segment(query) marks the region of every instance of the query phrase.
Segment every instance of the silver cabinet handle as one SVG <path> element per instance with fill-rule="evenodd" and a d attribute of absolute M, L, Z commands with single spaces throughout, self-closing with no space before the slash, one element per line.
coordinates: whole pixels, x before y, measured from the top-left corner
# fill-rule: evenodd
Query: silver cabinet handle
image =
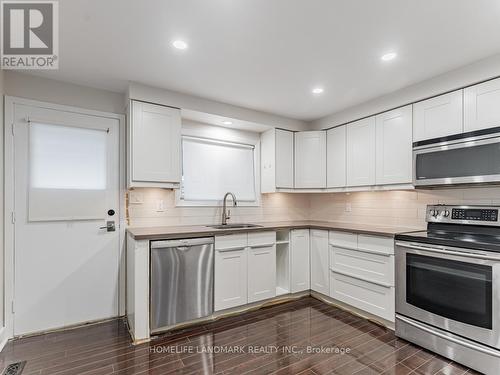
<path fill-rule="evenodd" d="M 216 251 L 221 252 L 226 252 L 242 250 L 246 249 L 246 246 L 235 246 L 237 247 L 232 247 L 216 249 Z"/>
<path fill-rule="evenodd" d="M 396 242 L 395 244 L 400 247 L 413 249 L 418 250 L 438 253 L 458 256 L 463 257 L 474 258 L 478 259 L 489 260 L 500 261 L 500 257 L 496 257 L 492 255 L 485 255 L 462 251 L 449 250 L 449 249 L 444 247 L 442 248 L 431 247 L 421 246 L 410 244 L 402 242 Z"/>
<path fill-rule="evenodd" d="M 253 249 L 269 247 L 271 247 L 275 245 L 275 243 L 269 243 L 267 244 L 262 244 L 250 245 L 249 247 Z"/>

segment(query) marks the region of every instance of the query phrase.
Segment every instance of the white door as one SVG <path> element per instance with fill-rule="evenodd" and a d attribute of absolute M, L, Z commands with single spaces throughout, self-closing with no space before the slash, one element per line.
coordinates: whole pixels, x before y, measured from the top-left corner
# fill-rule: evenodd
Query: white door
<path fill-rule="evenodd" d="M 326 131 L 306 131 L 295 133 L 295 188 L 326 188 Z"/>
<path fill-rule="evenodd" d="M 276 249 L 275 245 L 270 246 L 266 245 L 254 245 L 248 247 L 248 302 L 250 303 L 274 297 L 276 294 Z"/>
<path fill-rule="evenodd" d="M 430 99 L 413 104 L 413 138 L 414 142 L 457 134 L 463 132 L 463 90 L 458 90 L 453 92 L 435 97 Z"/>
<path fill-rule="evenodd" d="M 248 290 L 247 273 L 247 249 L 244 248 L 236 250 L 216 250 L 215 255 L 214 307 L 216 311 L 247 304 L 247 294 Z"/>
<path fill-rule="evenodd" d="M 293 293 L 310 289 L 310 254 L 309 231 L 308 229 L 298 229 L 291 232 L 291 292 Z"/>
<path fill-rule="evenodd" d="M 119 284 L 118 280 L 119 264 L 119 120 L 115 118 L 52 109 L 48 106 L 23 105 L 15 103 L 13 108 L 14 134 L 14 183 L 15 187 L 14 264 L 14 336 L 118 316 Z M 115 221 L 116 231 L 101 229 L 109 221 Z"/>
<path fill-rule="evenodd" d="M 375 117 L 371 117 L 354 122 L 347 125 L 347 186 L 360 186 L 375 185 L 375 136 L 376 132 Z"/>
<path fill-rule="evenodd" d="M 327 130 L 327 188 L 346 187 L 346 125 L 337 127 Z"/>
<path fill-rule="evenodd" d="M 294 133 L 290 131 L 276 129 L 276 136 L 275 138 L 276 142 L 275 146 L 276 170 L 276 188 L 294 188 Z"/>
<path fill-rule="evenodd" d="M 181 136 L 181 117 L 179 109 L 136 101 L 132 101 L 131 132 L 131 147 L 132 187 L 136 181 L 161 187 L 161 183 L 180 183 L 180 158 Z"/>
<path fill-rule="evenodd" d="M 500 127 L 500 79 L 493 80 L 469 87 L 464 90 L 464 132 L 496 127 Z"/>
<path fill-rule="evenodd" d="M 376 181 L 377 185 L 390 184 L 404 184 L 412 182 L 412 106 L 408 105 L 376 116 Z"/>
<path fill-rule="evenodd" d="M 310 230 L 310 241 L 311 245 L 310 249 L 311 267 L 311 289 L 325 295 L 329 295 L 329 262 L 328 258 L 329 252 L 328 231 L 324 230 Z"/>

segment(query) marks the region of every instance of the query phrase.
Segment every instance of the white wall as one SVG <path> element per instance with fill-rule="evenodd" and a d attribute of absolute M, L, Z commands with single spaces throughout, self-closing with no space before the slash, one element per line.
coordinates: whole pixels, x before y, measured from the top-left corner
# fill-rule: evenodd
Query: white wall
<path fill-rule="evenodd" d="M 4 92 L 4 71 L 0 69 L 0 141 L 0 215 L 0 327 L 3 327 L 4 323 L 4 219 L 4 198 L 5 200 L 4 191 L 4 148 L 4 100 L 3 96 Z"/>
<path fill-rule="evenodd" d="M 12 71 L 6 71 L 4 79 L 4 91 L 6 95 L 19 97 L 36 100 L 88 109 L 121 114 L 125 114 L 125 94 L 97 89 L 65 82 L 54 80 Z"/>
<path fill-rule="evenodd" d="M 208 113 L 225 117 L 267 125 L 273 127 L 277 127 L 292 130 L 307 130 L 310 126 L 305 122 L 267 113 L 202 98 L 194 96 L 132 82 L 129 86 L 127 97 L 131 99 L 135 99 L 172 106 L 184 109 Z"/>
<path fill-rule="evenodd" d="M 489 79 L 500 76 L 500 54 L 484 59 L 474 63 L 413 85 L 350 108 L 337 112 L 309 123 L 310 129 L 323 129 L 335 126 L 388 110 L 424 99 L 433 96 Z"/>

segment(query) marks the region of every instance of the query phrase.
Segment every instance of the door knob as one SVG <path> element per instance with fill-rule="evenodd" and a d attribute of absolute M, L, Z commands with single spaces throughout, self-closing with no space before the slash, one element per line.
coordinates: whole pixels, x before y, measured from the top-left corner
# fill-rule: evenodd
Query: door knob
<path fill-rule="evenodd" d="M 105 229 L 109 232 L 112 232 L 116 230 L 115 223 L 114 221 L 107 221 L 106 224 L 107 225 L 99 228 L 100 229 Z"/>

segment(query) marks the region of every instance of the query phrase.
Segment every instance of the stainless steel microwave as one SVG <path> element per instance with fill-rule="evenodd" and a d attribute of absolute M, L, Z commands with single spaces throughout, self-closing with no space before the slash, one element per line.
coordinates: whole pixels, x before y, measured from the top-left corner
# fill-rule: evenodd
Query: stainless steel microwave
<path fill-rule="evenodd" d="M 433 186 L 446 185 L 500 183 L 500 128 L 482 130 L 426 141 L 414 142 L 413 147 L 413 180 L 415 186 Z"/>

